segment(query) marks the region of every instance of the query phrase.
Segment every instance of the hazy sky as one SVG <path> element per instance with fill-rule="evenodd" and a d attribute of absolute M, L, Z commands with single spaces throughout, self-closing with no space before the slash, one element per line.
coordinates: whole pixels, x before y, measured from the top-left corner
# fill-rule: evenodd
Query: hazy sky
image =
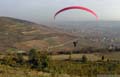
<path fill-rule="evenodd" d="M 18 18 L 28 20 L 34 21 L 40 23 L 50 22 L 54 22 L 53 15 L 54 17 L 55 12 L 56 12 L 61 9 L 68 6 L 77 5 L 83 6 L 91 9 L 95 11 L 98 15 L 100 20 L 120 20 L 120 0 L 0 0 L 0 16 L 6 16 Z M 77 10 L 70 10 L 72 11 L 67 11 L 63 13 L 58 16 L 57 17 L 56 21 L 62 20 L 69 21 L 76 21 L 91 20 L 95 20 L 95 17 L 88 13 L 83 11 Z"/>

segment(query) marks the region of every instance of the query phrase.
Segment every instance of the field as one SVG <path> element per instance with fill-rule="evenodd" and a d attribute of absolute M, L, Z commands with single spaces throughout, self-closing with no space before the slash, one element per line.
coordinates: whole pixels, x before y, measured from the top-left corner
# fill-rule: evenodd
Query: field
<path fill-rule="evenodd" d="M 29 56 L 30 55 L 26 56 L 27 57 L 23 56 L 24 58 L 21 58 L 20 55 L 16 56 L 16 60 L 15 58 L 15 54 L 13 57 L 13 54 L 9 54 L 9 58 L 8 55 L 4 55 L 5 56 L 7 57 L 3 58 L 2 57 L 3 55 L 1 55 L 0 66 L 0 77 L 85 77 L 96 77 L 97 75 L 101 75 L 105 74 L 108 75 L 112 74 L 119 75 L 120 73 L 120 61 L 119 63 L 120 56 L 119 58 L 120 52 L 116 52 L 96 53 L 87 53 L 71 54 L 71 60 L 68 60 L 70 56 L 68 53 L 68 55 L 62 54 L 56 55 L 52 55 L 48 58 L 50 58 L 50 61 L 46 62 L 49 64 L 48 65 L 45 69 L 40 69 L 41 67 L 41 63 L 43 60 L 43 64 L 47 60 L 47 56 L 45 60 L 45 56 L 41 53 L 36 52 L 36 54 L 39 54 L 34 56 L 38 63 L 40 62 L 40 66 L 39 66 L 35 64 L 34 66 L 38 66 L 39 67 L 32 68 L 31 64 L 27 61 L 28 60 L 29 60 Z M 86 56 L 87 60 L 88 61 L 83 61 L 83 56 Z M 106 57 L 104 58 L 106 59 L 102 60 L 102 56 Z M 23 59 L 23 64 L 21 64 L 22 60 L 21 59 Z M 37 55 L 41 56 L 42 57 L 36 57 L 39 56 Z M 26 58 L 28 58 L 28 59 L 25 60 L 25 58 Z M 13 59 L 11 58 L 14 57 Z M 117 61 L 112 61 L 115 60 Z M 98 76 L 101 77 L 103 76 Z M 109 62 L 108 60 L 109 58 Z M 34 61 L 33 62 L 34 64 Z"/>
<path fill-rule="evenodd" d="M 88 54 L 82 54 L 84 53 L 80 54 L 72 54 L 71 56 L 72 60 L 80 60 L 82 57 L 84 55 L 88 58 L 89 61 L 96 61 L 101 59 L 102 58 L 95 53 Z M 61 55 L 53 55 L 52 58 L 54 60 L 65 60 L 69 59 L 69 55 L 63 55 L 65 54 Z"/>
<path fill-rule="evenodd" d="M 76 54 L 72 54 L 71 58 L 72 56 L 72 60 L 80 60 L 84 54 L 88 59 L 88 61 L 96 61 L 101 60 L 102 56 L 104 56 L 106 61 L 107 59 L 111 60 L 115 60 L 120 61 L 120 52 L 109 52 L 105 53 L 87 53 L 89 54 L 84 53 Z M 51 58 L 54 60 L 64 60 L 69 59 L 69 55 L 65 55 L 64 54 L 60 55 L 53 55 Z"/>
<path fill-rule="evenodd" d="M 104 55 L 105 57 L 106 58 L 112 60 L 116 60 L 120 61 L 120 52 L 112 52 L 108 53 L 100 53 L 99 56 Z"/>

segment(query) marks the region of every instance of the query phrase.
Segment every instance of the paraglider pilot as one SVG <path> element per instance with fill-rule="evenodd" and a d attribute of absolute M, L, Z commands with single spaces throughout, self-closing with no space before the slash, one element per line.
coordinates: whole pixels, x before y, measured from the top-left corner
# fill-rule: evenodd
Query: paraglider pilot
<path fill-rule="evenodd" d="M 73 43 L 74 47 L 76 47 L 78 42 L 79 41 L 74 41 Z"/>

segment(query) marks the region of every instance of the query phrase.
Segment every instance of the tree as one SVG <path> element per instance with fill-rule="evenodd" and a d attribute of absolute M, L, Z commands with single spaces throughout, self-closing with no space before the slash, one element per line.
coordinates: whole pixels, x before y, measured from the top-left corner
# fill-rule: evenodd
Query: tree
<path fill-rule="evenodd" d="M 49 58 L 47 54 L 45 53 L 41 54 L 40 54 L 38 62 L 38 70 L 43 70 L 48 67 L 49 62 Z"/>
<path fill-rule="evenodd" d="M 42 53 L 38 52 L 34 49 L 31 49 L 29 52 L 29 62 L 32 68 L 35 68 L 39 70 L 43 70 L 48 67 L 49 59 L 48 55 L 46 53 Z"/>
<path fill-rule="evenodd" d="M 31 49 L 29 52 L 29 60 L 32 61 L 36 58 L 37 54 L 36 49 Z"/>
<path fill-rule="evenodd" d="M 87 57 L 84 55 L 83 54 L 81 61 L 81 62 L 86 63 L 87 61 Z"/>

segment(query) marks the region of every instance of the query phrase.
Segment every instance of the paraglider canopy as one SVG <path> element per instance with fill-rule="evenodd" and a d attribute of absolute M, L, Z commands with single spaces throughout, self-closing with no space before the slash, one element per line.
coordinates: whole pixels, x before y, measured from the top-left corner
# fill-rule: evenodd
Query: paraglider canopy
<path fill-rule="evenodd" d="M 82 6 L 69 6 L 71 7 L 67 7 L 60 10 L 55 13 L 54 18 L 55 19 L 57 15 L 65 11 L 74 9 L 78 9 L 83 10 L 90 13 L 96 17 L 96 20 L 98 20 L 98 17 L 96 13 L 90 9 L 87 8 Z"/>

